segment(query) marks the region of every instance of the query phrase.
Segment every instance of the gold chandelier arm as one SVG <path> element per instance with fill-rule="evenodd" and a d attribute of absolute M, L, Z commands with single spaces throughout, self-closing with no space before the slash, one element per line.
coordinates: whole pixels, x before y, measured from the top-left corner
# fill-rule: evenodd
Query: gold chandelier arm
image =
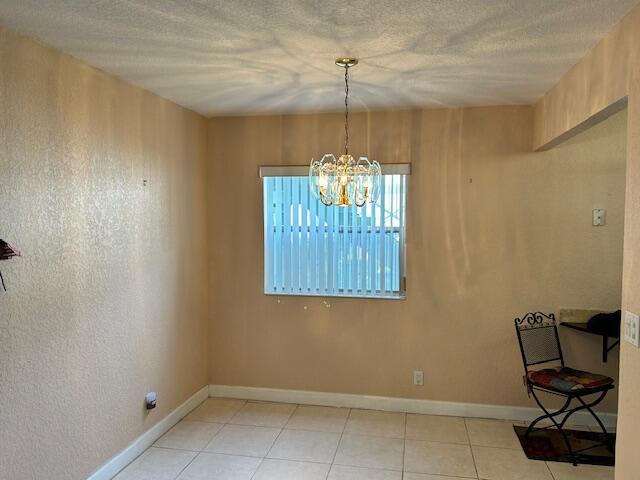
<path fill-rule="evenodd" d="M 326 206 L 331 206 L 333 205 L 333 201 L 332 200 L 328 203 L 324 200 L 327 198 L 326 191 L 325 189 L 321 189 L 320 192 L 320 199 L 322 203 Z"/>
<path fill-rule="evenodd" d="M 359 197 L 359 189 L 357 185 L 356 184 L 356 188 L 354 190 L 354 202 L 357 207 L 361 208 L 365 206 L 367 202 L 368 198 L 368 193 L 367 195 L 368 190 L 366 186 L 364 187 L 364 191 L 362 197 L 362 201 L 360 202 L 358 201 Z"/>
<path fill-rule="evenodd" d="M 332 201 L 328 203 L 326 202 L 325 201 L 326 196 L 325 195 L 321 195 L 321 202 L 326 206 L 332 206 L 333 204 L 333 202 Z"/>

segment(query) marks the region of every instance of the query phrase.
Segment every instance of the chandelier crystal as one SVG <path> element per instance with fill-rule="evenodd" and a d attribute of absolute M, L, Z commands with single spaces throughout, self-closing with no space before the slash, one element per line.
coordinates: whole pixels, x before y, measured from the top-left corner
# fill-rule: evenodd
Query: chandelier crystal
<path fill-rule="evenodd" d="M 320 161 L 312 159 L 309 171 L 309 182 L 310 188 L 314 195 L 321 200 L 324 205 L 346 207 L 354 205 L 361 208 L 367 203 L 373 203 L 378 199 L 380 188 L 381 168 L 379 163 L 375 160 L 371 161 L 365 156 L 359 157 L 357 161 L 349 152 L 349 68 L 357 65 L 358 60 L 354 58 L 338 58 L 335 62 L 337 66 L 345 69 L 345 153 L 337 158 L 332 154 L 325 154 Z"/>

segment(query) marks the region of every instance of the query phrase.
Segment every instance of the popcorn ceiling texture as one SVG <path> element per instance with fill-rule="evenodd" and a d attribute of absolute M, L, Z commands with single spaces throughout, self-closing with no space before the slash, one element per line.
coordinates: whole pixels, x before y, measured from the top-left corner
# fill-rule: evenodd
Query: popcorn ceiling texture
<path fill-rule="evenodd" d="M 207 383 L 207 352 L 205 168 L 206 126 L 203 118 L 154 95 L 109 76 L 85 64 L 0 28 L 0 236 L 20 248 L 22 257 L 1 263 L 9 293 L 0 293 L 0 480 L 83 479 Z M 144 407 L 144 394 L 151 389 L 158 392 L 158 407 L 148 414 Z"/>
<path fill-rule="evenodd" d="M 573 65 L 635 4 L 638 0 L 322 0 L 238 0 L 223 2 L 202 1 L 114 0 L 3 0 L 0 10 L 0 24 L 32 36 L 188 108 L 207 115 L 271 112 L 332 110 L 341 109 L 341 71 L 331 63 L 335 57 L 347 54 L 359 56 L 363 61 L 353 72 L 353 107 L 363 109 L 414 106 L 428 107 L 483 105 L 529 104 L 538 100 Z"/>

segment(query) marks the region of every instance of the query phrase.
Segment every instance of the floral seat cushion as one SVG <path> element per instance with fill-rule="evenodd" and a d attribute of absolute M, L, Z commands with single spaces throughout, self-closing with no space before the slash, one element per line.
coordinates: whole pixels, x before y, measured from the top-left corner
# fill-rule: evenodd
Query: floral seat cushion
<path fill-rule="evenodd" d="M 567 367 L 559 367 L 527 372 L 527 376 L 532 383 L 540 387 L 558 391 L 570 393 L 587 389 L 595 389 L 611 384 L 615 381 L 608 376 L 577 370 Z"/>

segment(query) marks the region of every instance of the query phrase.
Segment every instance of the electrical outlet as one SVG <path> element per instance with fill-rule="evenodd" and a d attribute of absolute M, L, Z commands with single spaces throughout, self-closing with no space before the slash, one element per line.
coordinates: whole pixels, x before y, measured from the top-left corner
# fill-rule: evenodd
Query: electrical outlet
<path fill-rule="evenodd" d="M 413 377 L 414 385 L 417 386 L 423 386 L 424 384 L 424 375 L 423 371 L 419 370 L 413 372 Z"/>
<path fill-rule="evenodd" d="M 640 348 L 640 319 L 638 315 L 628 311 L 625 312 L 624 329 L 624 340 L 633 345 Z"/>

